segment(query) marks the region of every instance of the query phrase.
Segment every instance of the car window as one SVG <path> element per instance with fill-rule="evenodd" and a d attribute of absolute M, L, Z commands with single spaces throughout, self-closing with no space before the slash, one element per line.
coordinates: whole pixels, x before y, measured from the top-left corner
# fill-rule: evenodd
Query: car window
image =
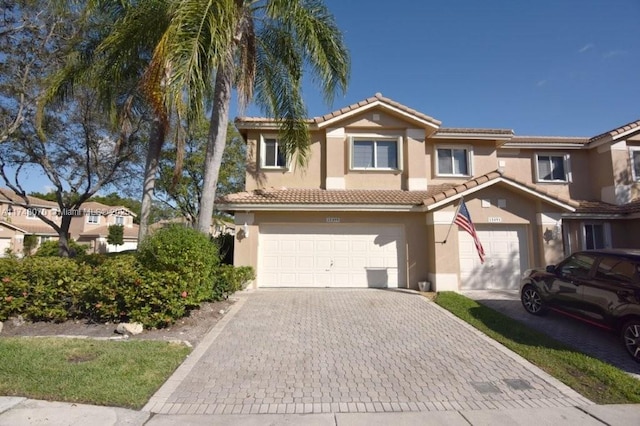
<path fill-rule="evenodd" d="M 577 278 L 588 278 L 593 265 L 596 259 L 593 256 L 582 253 L 578 253 L 571 256 L 560 265 L 560 271 L 563 276 L 569 276 Z"/>
<path fill-rule="evenodd" d="M 606 256 L 601 259 L 598 265 L 596 272 L 596 278 L 602 280 L 613 281 L 625 284 L 640 284 L 640 264 L 629 260 L 616 258 L 611 256 Z"/>

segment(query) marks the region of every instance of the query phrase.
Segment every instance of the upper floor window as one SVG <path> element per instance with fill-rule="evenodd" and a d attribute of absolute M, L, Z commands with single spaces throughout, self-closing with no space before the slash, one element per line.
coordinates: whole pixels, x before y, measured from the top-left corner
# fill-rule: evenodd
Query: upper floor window
<path fill-rule="evenodd" d="M 470 165 L 471 161 L 471 150 L 467 147 L 436 147 L 436 174 L 442 176 L 471 176 L 471 169 Z"/>
<path fill-rule="evenodd" d="M 89 214 L 87 217 L 87 223 L 94 224 L 98 224 L 99 222 L 99 216 L 96 214 Z"/>
<path fill-rule="evenodd" d="M 261 167 L 266 168 L 287 168 L 287 163 L 284 151 L 276 138 L 262 138 L 261 145 Z"/>
<path fill-rule="evenodd" d="M 34 219 L 38 217 L 37 215 L 42 212 L 42 209 L 30 207 L 26 209 L 27 213 L 27 218 L 32 219 Z"/>
<path fill-rule="evenodd" d="M 352 141 L 352 169 L 371 169 L 394 170 L 398 170 L 400 162 L 400 153 L 398 139 L 380 139 L 354 138 Z"/>
<path fill-rule="evenodd" d="M 540 182 L 569 182 L 568 159 L 568 155 L 548 155 L 536 154 L 537 172 L 537 180 Z"/>
<path fill-rule="evenodd" d="M 640 181 L 640 147 L 632 147 L 634 148 L 630 148 L 630 153 L 632 170 L 633 178 L 636 181 Z"/>
<path fill-rule="evenodd" d="M 115 219 L 115 224 L 118 225 L 124 225 L 124 217 L 122 216 L 116 216 Z"/>

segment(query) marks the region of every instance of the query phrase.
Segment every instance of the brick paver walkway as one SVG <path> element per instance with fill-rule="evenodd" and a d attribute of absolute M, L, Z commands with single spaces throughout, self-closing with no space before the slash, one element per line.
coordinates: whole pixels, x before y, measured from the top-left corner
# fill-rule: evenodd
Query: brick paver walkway
<path fill-rule="evenodd" d="M 198 347 L 191 365 L 187 361 L 151 400 L 145 409 L 158 413 L 205 414 L 439 411 L 450 410 L 575 406 L 586 405 L 590 402 L 538 369 L 419 295 L 400 291 L 319 289 L 313 290 L 264 290 L 243 295 L 243 302 L 235 314 L 218 328 L 207 347 Z"/>

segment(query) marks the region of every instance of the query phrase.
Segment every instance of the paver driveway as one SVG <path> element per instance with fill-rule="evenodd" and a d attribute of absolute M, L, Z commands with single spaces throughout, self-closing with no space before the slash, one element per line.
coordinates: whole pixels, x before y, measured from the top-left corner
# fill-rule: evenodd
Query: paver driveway
<path fill-rule="evenodd" d="M 236 312 L 215 330 L 209 346 L 204 340 L 191 357 L 151 400 L 144 409 L 158 413 L 216 414 L 417 411 L 590 405 L 589 401 L 419 295 L 407 292 L 366 289 L 350 290 L 327 289 L 295 290 L 263 290 L 243 295 Z"/>

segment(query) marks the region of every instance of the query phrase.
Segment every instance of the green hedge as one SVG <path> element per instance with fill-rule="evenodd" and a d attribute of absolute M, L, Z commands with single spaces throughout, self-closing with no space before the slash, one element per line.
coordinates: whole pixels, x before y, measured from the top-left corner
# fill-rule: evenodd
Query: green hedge
<path fill-rule="evenodd" d="M 176 229 L 172 227 L 163 232 L 158 232 L 141 244 L 141 249 L 137 254 L 105 255 L 92 255 L 82 258 L 71 259 L 56 257 L 33 257 L 22 259 L 0 258 L 0 322 L 11 316 L 21 315 L 27 320 L 63 321 L 70 318 L 84 318 L 101 322 L 140 322 L 146 327 L 163 327 L 169 325 L 206 301 L 219 300 L 240 289 L 255 276 L 251 267 L 235 268 L 228 265 L 220 265 L 216 246 L 206 237 L 188 228 Z"/>

